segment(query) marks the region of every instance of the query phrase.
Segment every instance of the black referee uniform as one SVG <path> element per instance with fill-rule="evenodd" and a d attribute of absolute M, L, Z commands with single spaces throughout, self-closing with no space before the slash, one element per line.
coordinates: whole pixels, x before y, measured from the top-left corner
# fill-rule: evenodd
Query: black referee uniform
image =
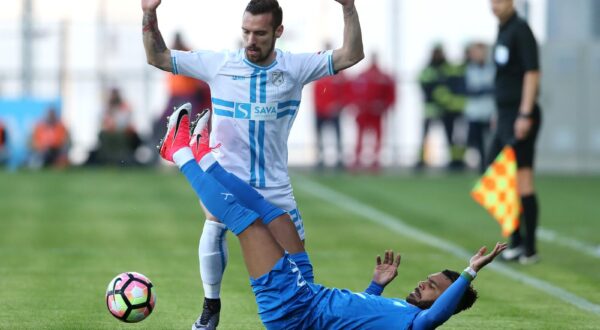
<path fill-rule="evenodd" d="M 500 26 L 496 44 L 494 48 L 494 59 L 497 69 L 495 83 L 495 96 L 498 118 L 496 130 L 491 145 L 488 161 L 490 164 L 505 145 L 512 144 L 515 150 L 518 168 L 533 168 L 534 163 L 535 145 L 541 121 L 541 111 L 539 106 L 536 102 L 530 115 L 532 125 L 527 137 L 522 140 L 516 140 L 514 129 L 515 122 L 519 115 L 525 72 L 530 71 L 539 71 L 539 64 L 538 47 L 534 36 L 527 22 L 520 18 L 515 11 L 512 17 Z M 521 196 L 523 208 L 521 222 L 525 227 L 521 226 L 511 237 L 511 247 L 523 246 L 525 256 L 536 255 L 535 242 L 535 232 L 537 225 L 537 200 L 534 194 L 527 196 Z"/>

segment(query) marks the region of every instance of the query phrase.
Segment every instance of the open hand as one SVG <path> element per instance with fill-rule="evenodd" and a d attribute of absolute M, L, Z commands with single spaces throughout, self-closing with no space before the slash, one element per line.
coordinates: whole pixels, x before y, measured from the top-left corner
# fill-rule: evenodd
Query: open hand
<path fill-rule="evenodd" d="M 398 272 L 398 268 L 400 264 L 401 259 L 401 255 L 399 253 L 394 259 L 394 252 L 391 250 L 385 250 L 383 262 L 380 256 L 377 256 L 376 261 L 376 266 L 374 271 L 373 280 L 376 283 L 384 287 L 388 284 L 397 276 Z"/>
<path fill-rule="evenodd" d="M 484 255 L 488 248 L 484 246 L 470 259 L 470 266 L 476 273 L 485 266 L 494 260 L 494 258 L 498 256 L 501 252 L 507 248 L 507 243 L 497 243 L 493 250 L 488 255 Z"/>

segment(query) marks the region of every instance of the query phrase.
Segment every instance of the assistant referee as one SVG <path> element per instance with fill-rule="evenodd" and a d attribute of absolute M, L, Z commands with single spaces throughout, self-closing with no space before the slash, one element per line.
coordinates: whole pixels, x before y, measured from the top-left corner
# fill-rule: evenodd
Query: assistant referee
<path fill-rule="evenodd" d="M 498 118 L 496 130 L 491 145 L 488 162 L 492 161 L 506 144 L 512 144 L 515 148 L 518 169 L 517 174 L 518 188 L 523 208 L 519 228 L 512 234 L 509 249 L 505 250 L 502 256 L 505 260 L 517 260 L 523 264 L 536 263 L 539 259 L 536 249 L 535 234 L 538 221 L 538 202 L 535 192 L 533 176 L 535 144 L 541 122 L 541 111 L 537 102 L 540 74 L 538 48 L 535 38 L 528 24 L 516 14 L 513 0 L 491 0 L 493 13 L 499 19 L 500 25 L 496 44 L 494 50 L 494 58 L 496 65 L 495 96 Z"/>

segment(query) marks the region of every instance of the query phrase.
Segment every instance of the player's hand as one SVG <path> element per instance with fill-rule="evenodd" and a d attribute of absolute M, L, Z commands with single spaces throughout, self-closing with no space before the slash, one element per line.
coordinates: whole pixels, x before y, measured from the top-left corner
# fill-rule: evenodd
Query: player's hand
<path fill-rule="evenodd" d="M 384 287 L 388 284 L 397 276 L 398 272 L 398 268 L 400 264 L 401 260 L 401 255 L 398 253 L 394 259 L 394 252 L 391 250 L 385 250 L 383 262 L 380 256 L 377 256 L 376 261 L 376 266 L 374 271 L 373 280 L 376 283 Z"/>
<path fill-rule="evenodd" d="M 339 3 L 344 7 L 350 7 L 354 6 L 354 0 L 334 0 Z"/>
<path fill-rule="evenodd" d="M 483 246 L 470 260 L 470 266 L 476 273 L 485 266 L 494 260 L 501 252 L 507 248 L 507 243 L 497 243 L 492 252 L 486 255 L 487 247 Z"/>
<path fill-rule="evenodd" d="M 523 117 L 517 117 L 514 126 L 515 138 L 518 140 L 522 140 L 526 138 L 529 134 L 531 129 L 533 120 L 531 118 Z"/>
<path fill-rule="evenodd" d="M 149 11 L 153 11 L 161 4 L 161 0 L 141 0 L 141 5 L 142 9 L 144 12 Z"/>

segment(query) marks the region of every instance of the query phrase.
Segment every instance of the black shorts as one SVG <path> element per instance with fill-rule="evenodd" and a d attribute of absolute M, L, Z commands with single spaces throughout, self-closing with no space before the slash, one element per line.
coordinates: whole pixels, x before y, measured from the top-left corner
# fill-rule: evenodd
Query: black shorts
<path fill-rule="evenodd" d="M 506 144 L 512 144 L 515 150 L 518 168 L 522 168 L 526 167 L 533 168 L 535 155 L 535 144 L 542 121 L 541 110 L 537 104 L 532 113 L 532 117 L 533 123 L 529 134 L 524 140 L 516 140 L 514 133 L 514 124 L 517 118 L 518 112 L 518 107 L 498 107 L 498 119 L 497 126 L 489 150 L 487 163 L 490 165 Z"/>

